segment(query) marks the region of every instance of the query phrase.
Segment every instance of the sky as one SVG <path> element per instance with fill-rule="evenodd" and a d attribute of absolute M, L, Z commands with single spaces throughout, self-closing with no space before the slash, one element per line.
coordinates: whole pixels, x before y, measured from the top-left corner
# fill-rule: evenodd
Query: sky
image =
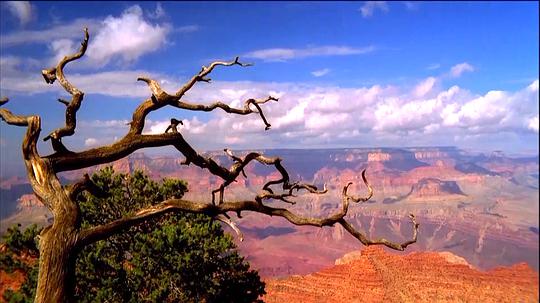
<path fill-rule="evenodd" d="M 112 143 L 126 133 L 128 121 L 137 105 L 150 96 L 150 90 L 137 77 L 146 76 L 159 81 L 167 91 L 174 92 L 205 65 L 216 60 L 230 60 L 238 55 L 243 62 L 254 63 L 249 67 L 238 66 L 215 68 L 211 83 L 198 82 L 183 100 L 204 104 L 220 101 L 239 108 L 250 98 L 279 97 L 279 101 L 261 106 L 272 126 L 267 132 L 258 115 L 241 116 L 227 114 L 219 110 L 205 113 L 166 108 L 149 114 L 144 133 L 162 133 L 173 117 L 184 122 L 181 132 L 196 150 L 287 148 L 456 146 L 466 150 L 487 152 L 501 150 L 511 154 L 538 154 L 539 134 L 539 102 L 538 83 L 539 31 L 538 2 L 166 2 L 1 2 L 0 9 L 0 95 L 11 98 L 5 107 L 17 114 L 39 114 L 42 118 L 42 137 L 64 124 L 64 105 L 54 100 L 69 97 L 58 83 L 51 85 L 44 83 L 40 70 L 56 65 L 62 57 L 75 52 L 83 38 L 83 27 L 89 27 L 90 41 L 85 57 L 66 66 L 66 77 L 85 93 L 75 135 L 62 140 L 71 149 L 77 151 Z M 23 167 L 19 148 L 25 129 L 1 122 L 0 127 L 0 156 L 3 176 Z M 43 155 L 51 152 L 50 142 L 41 142 L 38 147 Z M 171 149 L 161 149 L 156 152 L 170 153 Z"/>

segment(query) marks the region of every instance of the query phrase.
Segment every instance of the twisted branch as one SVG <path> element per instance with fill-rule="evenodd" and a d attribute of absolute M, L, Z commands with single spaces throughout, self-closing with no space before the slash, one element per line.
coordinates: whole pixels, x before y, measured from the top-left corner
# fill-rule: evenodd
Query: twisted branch
<path fill-rule="evenodd" d="M 226 104 L 219 101 L 213 103 L 209 105 L 194 104 L 187 102 L 179 101 L 171 105 L 179 108 L 184 109 L 195 111 L 202 111 L 207 112 L 212 111 L 217 108 L 219 108 L 228 113 L 235 114 L 243 115 L 247 115 L 253 113 L 259 113 L 259 114 L 265 125 L 265 130 L 270 129 L 271 125 L 267 120 L 259 104 L 264 104 L 270 101 L 279 101 L 279 99 L 271 96 L 269 96 L 263 99 L 249 99 L 244 102 L 244 107 L 241 109 L 233 108 Z M 255 111 L 249 106 L 253 104 L 257 111 Z"/>
<path fill-rule="evenodd" d="M 183 125 L 183 122 L 180 120 L 174 119 L 176 118 L 171 118 L 170 123 L 170 124 L 165 131 L 166 134 L 170 129 L 172 131 L 170 132 L 176 133 L 178 132 L 177 128 L 178 124 Z"/>
<path fill-rule="evenodd" d="M 341 219 L 338 221 L 346 230 L 363 244 L 367 246 L 372 245 L 383 245 L 392 249 L 402 251 L 411 244 L 416 243 L 417 239 L 419 225 L 416 221 L 415 215 L 409 213 L 409 217 L 413 226 L 413 235 L 411 240 L 408 240 L 402 243 L 395 243 L 383 238 L 372 240 L 362 233 L 356 230 L 350 223 L 343 219 Z"/>
<path fill-rule="evenodd" d="M 44 186 L 50 166 L 50 162 L 41 158 L 37 150 L 37 143 L 41 130 L 41 118 L 37 115 L 24 116 L 20 115 L 16 115 L 7 109 L 3 108 L 0 108 L 0 118 L 10 125 L 22 126 L 26 126 L 27 128 L 22 144 L 22 152 L 29 180 L 37 196 L 45 205 L 49 207 L 51 203 L 41 198 L 45 195 Z M 5 104 L 10 100 L 5 97 L 0 100 L 0 106 Z"/>
<path fill-rule="evenodd" d="M 87 191 L 94 196 L 100 198 L 104 198 L 108 195 L 102 190 L 92 181 L 87 173 L 85 173 L 82 180 L 79 181 L 66 188 L 69 196 L 74 202 L 79 194 L 84 191 Z"/>
<path fill-rule="evenodd" d="M 263 190 L 267 192 L 260 197 L 261 200 L 264 197 L 271 197 L 290 203 L 292 203 L 285 198 L 292 196 L 293 189 L 297 191 L 304 189 L 311 193 L 318 194 L 323 194 L 327 192 L 326 185 L 321 192 L 315 185 L 296 182 L 291 184 L 288 172 L 281 164 L 282 159 L 278 157 L 270 158 L 256 152 L 249 153 L 243 158 L 238 157 L 233 155 L 229 149 L 224 149 L 225 153 L 229 155 L 235 162 L 228 171 L 228 176 L 223 177 L 224 183 L 219 188 L 212 191 L 212 202 L 215 203 L 215 196 L 218 192 L 220 195 L 218 204 L 223 202 L 223 195 L 224 189 L 237 179 L 237 178 L 241 172 L 247 177 L 245 174 L 244 169 L 252 160 L 268 166 L 274 166 L 281 175 L 280 179 L 267 182 L 263 187 Z M 270 187 L 272 185 L 276 185 L 278 184 L 282 184 L 282 189 L 289 192 L 287 194 L 275 195 L 273 191 Z"/>
<path fill-rule="evenodd" d="M 209 82 L 212 80 L 205 77 L 212 72 L 215 67 L 220 66 L 229 66 L 238 65 L 244 67 L 252 66 L 254 64 L 247 63 L 243 63 L 239 62 L 239 58 L 237 55 L 233 61 L 225 62 L 221 61 L 217 61 L 212 63 L 208 67 L 202 66 L 201 70 L 198 74 L 194 76 L 181 88 L 176 92 L 175 96 L 179 98 L 183 97 L 185 93 L 191 89 L 196 83 L 201 81 L 204 82 Z"/>
<path fill-rule="evenodd" d="M 22 144 L 23 150 L 23 155 L 26 160 L 32 158 L 30 157 L 35 157 L 39 158 L 39 155 L 37 151 L 37 142 L 41 129 L 41 120 L 39 116 L 35 115 L 27 116 L 17 115 L 13 114 L 10 110 L 4 108 L 0 108 L 0 118 L 10 125 L 23 126 L 27 126 L 27 131 Z M 9 100 L 6 96 L 0 99 L 0 106 L 5 105 Z"/>
<path fill-rule="evenodd" d="M 229 113 L 246 115 L 255 112 L 250 109 L 247 101 L 244 109 L 240 109 L 230 108 L 228 105 L 218 102 L 209 106 L 189 103 L 180 101 L 183 96 L 198 82 L 211 82 L 206 76 L 212 72 L 215 67 L 220 66 L 229 66 L 238 65 L 244 67 L 252 65 L 239 62 L 239 57 L 236 57 L 235 60 L 228 62 L 217 61 L 212 63 L 207 67 L 203 66 L 200 72 L 194 76 L 181 88 L 173 95 L 166 92 L 162 89 L 158 82 L 147 77 L 140 77 L 136 80 L 146 82 L 152 93 L 151 97 L 140 104 L 133 114 L 130 131 L 129 134 L 141 134 L 144 127 L 145 118 L 149 113 L 162 107 L 168 105 L 183 109 L 198 111 L 211 111 L 217 108 L 221 108 Z M 267 130 L 270 126 L 258 104 L 264 103 L 270 100 L 262 102 L 254 99 L 249 103 L 254 105 L 258 110 L 265 124 Z M 277 101 L 277 98 L 269 97 L 272 100 Z"/>
<path fill-rule="evenodd" d="M 307 225 L 319 227 L 328 226 L 332 226 L 336 224 L 340 224 L 352 235 L 359 240 L 365 245 L 384 245 L 392 249 L 399 250 L 403 250 L 409 245 L 416 242 L 418 226 L 413 215 L 410 215 L 414 227 L 412 240 L 401 243 L 394 243 L 385 239 L 371 240 L 361 232 L 356 230 L 345 218 L 349 207 L 349 201 L 353 199 L 347 193 L 349 185 L 343 187 L 342 198 L 342 208 L 336 213 L 324 218 L 303 217 L 283 208 L 278 208 L 267 206 L 257 201 L 245 201 L 225 202 L 218 205 L 206 203 L 190 201 L 179 199 L 170 199 L 149 207 L 140 210 L 132 216 L 119 219 L 103 225 L 87 229 L 81 232 L 80 245 L 86 245 L 113 235 L 150 218 L 154 218 L 166 213 L 175 212 L 181 212 L 202 213 L 224 222 L 232 227 L 235 231 L 241 235 L 240 231 L 237 227 L 229 218 L 226 214 L 228 212 L 234 212 L 239 213 L 243 211 L 250 211 L 263 214 L 270 216 L 275 216 L 284 218 L 294 225 Z"/>
<path fill-rule="evenodd" d="M 65 126 L 56 129 L 43 139 L 45 141 L 51 139 L 53 149 L 58 153 L 66 153 L 70 152 L 63 144 L 61 141 L 62 137 L 74 135 L 76 125 L 76 114 L 80 107 L 83 100 L 84 94 L 66 79 L 64 73 L 64 68 L 66 64 L 80 58 L 85 54 L 88 44 L 89 36 L 87 27 L 84 30 L 85 37 L 81 43 L 81 47 L 78 52 L 72 55 L 63 57 L 56 67 L 47 70 L 43 70 L 42 74 L 47 84 L 53 84 L 56 79 L 68 93 L 72 95 L 71 101 L 67 101 L 59 98 L 58 101 L 66 105 L 65 120 Z"/>
<path fill-rule="evenodd" d="M 236 224 L 225 214 L 220 214 L 213 218 L 224 223 L 230 227 L 236 233 L 239 238 L 240 241 L 242 242 L 244 238 L 243 234 Z"/>

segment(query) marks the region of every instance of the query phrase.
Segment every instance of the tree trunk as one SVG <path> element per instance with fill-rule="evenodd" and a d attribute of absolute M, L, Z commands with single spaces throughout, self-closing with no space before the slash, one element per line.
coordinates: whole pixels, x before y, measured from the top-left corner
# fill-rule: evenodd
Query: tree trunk
<path fill-rule="evenodd" d="M 54 217 L 54 221 L 52 225 L 46 228 L 41 232 L 39 242 L 39 252 L 40 250 L 38 280 L 36 292 L 35 302 L 40 303 L 50 302 L 58 303 L 69 302 L 72 294 L 75 280 L 75 262 L 78 249 L 77 243 L 79 235 L 79 227 L 78 225 L 80 212 L 78 206 L 71 198 L 60 184 L 55 175 L 50 174 L 48 170 L 43 170 L 46 182 L 41 183 L 47 185 L 39 188 L 43 194 L 42 199 L 49 205 L 53 206 L 52 210 Z"/>
<path fill-rule="evenodd" d="M 38 303 L 52 302 L 56 303 L 69 302 L 73 290 L 76 250 L 77 231 L 73 228 L 56 221 L 52 227 L 46 230 L 41 236 L 39 243 L 40 254 L 39 261 L 39 271 L 35 302 Z"/>

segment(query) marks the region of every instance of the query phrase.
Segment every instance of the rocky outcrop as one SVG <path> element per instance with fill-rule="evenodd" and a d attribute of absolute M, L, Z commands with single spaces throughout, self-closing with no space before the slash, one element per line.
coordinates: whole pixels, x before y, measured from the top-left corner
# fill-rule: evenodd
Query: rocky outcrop
<path fill-rule="evenodd" d="M 410 193 L 406 197 L 407 200 L 417 200 L 424 201 L 427 199 L 436 199 L 448 201 L 449 200 L 454 200 L 462 198 L 466 196 L 461 190 L 458 184 L 454 181 L 442 181 L 438 179 L 434 178 L 424 178 L 417 183 L 413 185 Z"/>
<path fill-rule="evenodd" d="M 379 247 L 367 247 L 361 253 L 356 252 L 336 261 L 337 265 L 313 274 L 266 281 L 266 291 L 265 302 L 419 302 L 538 302 L 538 274 L 525 264 L 521 263 L 510 267 L 501 267 L 485 272 L 473 268 L 461 258 L 450 253 L 416 252 L 404 256 L 388 253 Z"/>
<path fill-rule="evenodd" d="M 17 200 L 18 202 L 17 208 L 18 210 L 22 210 L 31 208 L 36 207 L 42 207 L 44 206 L 40 200 L 33 194 L 24 194 Z"/>

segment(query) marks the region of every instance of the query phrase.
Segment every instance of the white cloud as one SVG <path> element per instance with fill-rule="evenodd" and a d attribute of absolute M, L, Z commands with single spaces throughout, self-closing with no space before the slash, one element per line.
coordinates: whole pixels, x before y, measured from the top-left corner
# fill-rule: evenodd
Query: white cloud
<path fill-rule="evenodd" d="M 475 70 L 475 69 L 473 66 L 466 62 L 464 62 L 453 66 L 450 71 L 450 75 L 453 77 L 459 77 L 465 72 L 471 72 Z"/>
<path fill-rule="evenodd" d="M 388 11 L 388 7 L 386 1 L 366 1 L 362 7 L 361 6 L 360 11 L 361 13 L 364 18 L 371 17 L 377 9 L 385 12 Z"/>
<path fill-rule="evenodd" d="M 6 1 L 5 4 L 8 9 L 12 15 L 13 14 L 18 20 L 21 25 L 26 25 L 32 18 L 32 13 L 33 9 L 32 6 L 29 1 Z"/>
<path fill-rule="evenodd" d="M 105 65 L 113 58 L 119 58 L 126 62 L 132 62 L 144 54 L 155 51 L 162 47 L 166 40 L 167 35 L 171 30 L 171 26 L 167 24 L 157 25 L 153 25 L 144 20 L 142 10 L 137 4 L 124 11 L 120 17 L 109 16 L 103 21 L 103 25 L 90 42 L 86 56 L 94 65 L 101 66 Z"/>
<path fill-rule="evenodd" d="M 323 68 L 325 69 L 316 70 L 310 73 L 315 77 L 320 77 L 325 75 L 329 73 L 330 71 L 331 70 L 327 68 Z"/>
<path fill-rule="evenodd" d="M 529 129 L 537 133 L 539 132 L 539 117 L 538 115 L 528 120 L 528 122 L 529 122 L 527 126 L 528 128 Z"/>
<path fill-rule="evenodd" d="M 156 19 L 158 19 L 163 17 L 166 15 L 165 11 L 162 6 L 160 2 L 159 1 L 156 5 L 156 7 L 155 11 L 148 13 L 149 18 Z"/>
<path fill-rule="evenodd" d="M 199 30 L 198 25 L 191 25 L 181 26 L 173 29 L 171 25 L 166 23 L 153 24 L 144 18 L 142 9 L 137 4 L 128 8 L 119 16 L 110 15 L 103 19 L 77 19 L 67 24 L 56 25 L 45 30 L 25 31 L 17 31 L 0 37 L 2 42 L 2 47 L 8 47 L 28 43 L 47 43 L 53 57 L 47 64 L 57 63 L 59 59 L 68 54 L 76 51 L 83 37 L 83 31 L 84 27 L 89 27 L 90 40 L 86 56 L 75 66 L 82 67 L 100 68 L 116 58 L 115 62 L 130 63 L 148 53 L 157 51 L 166 45 L 168 35 L 172 32 L 187 33 Z M 159 4 L 154 14 L 165 14 L 163 9 Z"/>
<path fill-rule="evenodd" d="M 87 138 L 84 143 L 85 146 L 88 147 L 96 146 L 98 144 L 98 140 L 95 138 Z"/>
<path fill-rule="evenodd" d="M 414 92 L 415 96 L 420 97 L 422 97 L 429 93 L 433 88 L 437 80 L 436 78 L 432 77 L 428 77 L 428 78 L 424 80 L 415 87 Z"/>
<path fill-rule="evenodd" d="M 54 66 L 65 56 L 71 54 L 75 53 L 77 50 L 78 45 L 76 45 L 74 41 L 69 39 L 57 39 L 59 40 L 54 40 L 49 46 L 49 47 L 54 54 L 54 55 L 50 60 L 49 65 Z"/>
<path fill-rule="evenodd" d="M 284 61 L 292 59 L 299 59 L 308 57 L 329 56 L 337 56 L 352 55 L 365 54 L 374 51 L 376 47 L 370 46 L 357 48 L 346 46 L 323 46 L 319 47 L 311 47 L 302 49 L 280 48 L 276 48 L 257 50 L 244 54 L 243 57 L 250 58 L 261 59 L 267 61 Z"/>
<path fill-rule="evenodd" d="M 457 86 L 443 88 L 437 78 L 429 77 L 411 87 L 379 86 L 348 88 L 297 83 L 275 83 L 240 81 L 234 82 L 216 81 L 209 85 L 197 85 L 185 95 L 185 100 L 195 103 L 208 104 L 217 100 L 235 107 L 242 107 L 246 99 L 274 95 L 280 98 L 279 102 L 272 102 L 262 105 L 265 114 L 272 126 L 270 131 L 264 131 L 264 125 L 257 113 L 245 116 L 227 114 L 218 109 L 209 113 L 181 111 L 185 116 L 176 116 L 177 109 L 167 107 L 159 113 L 165 113 L 166 120 L 147 121 L 145 133 L 161 133 L 168 127 L 170 117 L 182 118 L 184 125 L 179 128 L 188 141 L 199 147 L 207 149 L 220 149 L 229 145 L 238 148 L 293 147 L 356 146 L 361 145 L 382 146 L 440 144 L 448 145 L 464 142 L 465 138 L 476 138 L 474 142 L 487 142 L 491 144 L 504 134 L 527 135 L 538 134 L 538 79 L 516 91 L 492 91 L 479 95 Z M 167 91 L 172 92 L 181 85 L 183 81 L 147 71 L 112 71 L 88 75 L 70 74 L 70 80 L 87 94 L 100 94 L 115 97 L 129 97 L 146 98 L 151 94 L 146 84 L 135 81 L 138 76 L 147 75 L 162 83 Z M 39 74 L 30 76 L 17 70 L 24 61 L 21 57 L 0 57 L 2 66 L 1 89 L 17 93 L 62 92 L 58 85 L 50 86 L 45 84 Z M 112 142 L 114 137 L 123 135 L 127 130 L 126 121 L 122 120 L 82 122 L 78 125 L 87 130 L 77 133 L 83 138 L 99 138 L 101 143 Z M 13 72 L 3 73 L 10 68 Z"/>
<path fill-rule="evenodd" d="M 539 88 L 539 80 L 537 79 L 533 81 L 527 88 L 529 91 L 534 92 L 538 92 Z"/>

